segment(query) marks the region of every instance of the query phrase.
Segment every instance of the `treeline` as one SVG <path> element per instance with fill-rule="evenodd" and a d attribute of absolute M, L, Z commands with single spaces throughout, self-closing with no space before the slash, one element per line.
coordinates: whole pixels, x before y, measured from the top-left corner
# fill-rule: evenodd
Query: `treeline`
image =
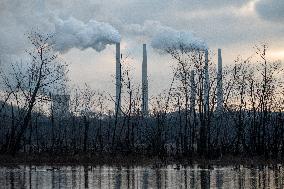
<path fill-rule="evenodd" d="M 232 66 L 224 67 L 222 76 L 217 76 L 213 59 L 207 57 L 207 51 L 180 48 L 165 50 L 175 61 L 171 85 L 165 92 L 150 99 L 150 115 L 143 115 L 141 111 L 141 87 L 136 85 L 131 76 L 131 69 L 125 67 L 128 58 L 122 60 L 122 96 L 123 104 L 120 115 L 108 109 L 110 103 L 114 103 L 112 96 L 94 91 L 87 85 L 81 88 L 68 88 L 68 67 L 53 50 L 52 36 L 33 32 L 28 35 L 34 49 L 27 51 L 29 58 L 23 63 L 11 64 L 11 70 L 1 70 L 2 93 L 2 100 L 0 110 L 0 149 L 2 154 L 10 154 L 14 155 L 18 153 L 70 155 L 79 154 L 111 154 L 115 153 L 152 155 L 182 157 L 190 157 L 201 156 L 211 158 L 216 158 L 228 155 L 262 156 L 266 158 L 282 158 L 284 154 L 284 124 L 283 106 L 282 65 L 280 61 L 270 62 L 267 58 L 267 44 L 256 46 L 254 55 L 246 59 L 237 58 Z M 219 91 L 221 85 L 222 91 L 222 97 L 221 102 Z M 217 100 L 220 105 L 217 109 Z"/>

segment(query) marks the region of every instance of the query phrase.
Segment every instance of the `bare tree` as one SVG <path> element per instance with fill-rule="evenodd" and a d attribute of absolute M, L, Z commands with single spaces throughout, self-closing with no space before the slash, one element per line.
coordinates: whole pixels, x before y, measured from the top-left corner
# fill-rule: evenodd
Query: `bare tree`
<path fill-rule="evenodd" d="M 42 34 L 37 31 L 31 31 L 27 36 L 32 46 L 32 48 L 26 51 L 29 57 L 25 65 L 24 70 L 19 67 L 13 67 L 13 71 L 10 75 L 10 79 L 7 79 L 7 85 L 11 85 L 11 83 L 16 83 L 17 87 L 13 89 L 14 92 L 19 90 L 20 95 L 24 97 L 25 104 L 24 109 L 25 109 L 25 113 L 22 120 L 19 124 L 17 130 L 14 141 L 10 146 L 8 150 L 11 154 L 15 154 L 21 147 L 21 141 L 26 130 L 31 120 L 31 116 L 33 112 L 35 105 L 40 97 L 44 95 L 48 95 L 48 91 L 50 90 L 50 87 L 56 84 L 59 85 L 63 83 L 66 78 L 67 69 L 67 65 L 60 60 L 57 53 L 53 51 L 53 47 L 54 43 L 52 41 L 52 35 L 48 34 Z"/>

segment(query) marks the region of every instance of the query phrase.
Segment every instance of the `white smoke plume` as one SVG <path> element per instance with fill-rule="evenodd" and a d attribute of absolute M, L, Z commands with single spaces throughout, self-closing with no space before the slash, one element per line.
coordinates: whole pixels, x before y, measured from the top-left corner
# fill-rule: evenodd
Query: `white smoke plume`
<path fill-rule="evenodd" d="M 133 24 L 125 26 L 125 30 L 130 33 L 134 35 L 139 35 L 144 36 L 150 39 L 151 43 L 151 45 L 154 49 L 158 49 L 161 53 L 168 49 L 197 49 L 202 50 L 207 49 L 207 46 L 205 42 L 201 39 L 195 36 L 192 32 L 188 31 L 179 31 L 167 26 L 162 25 L 161 22 L 148 20 L 149 21 L 145 21 L 143 25 L 135 24 Z"/>
<path fill-rule="evenodd" d="M 96 20 L 91 20 L 87 23 L 85 23 L 72 17 L 65 20 L 60 19 L 56 19 L 55 28 L 55 39 L 56 49 L 63 52 L 68 50 L 72 48 L 77 48 L 83 50 L 87 48 L 92 48 L 99 52 L 105 49 L 107 44 L 112 44 L 120 42 L 121 37 L 118 31 L 108 23 L 100 22 L 94 21 Z"/>
<path fill-rule="evenodd" d="M 172 29 L 167 28 L 160 31 L 153 37 L 151 42 L 151 46 L 155 49 L 161 50 L 162 52 L 167 50 L 170 49 L 174 49 L 193 50 L 203 50 L 207 49 L 207 46 L 205 42 L 199 38 L 195 36 L 191 32 L 187 31 L 179 31 Z"/>

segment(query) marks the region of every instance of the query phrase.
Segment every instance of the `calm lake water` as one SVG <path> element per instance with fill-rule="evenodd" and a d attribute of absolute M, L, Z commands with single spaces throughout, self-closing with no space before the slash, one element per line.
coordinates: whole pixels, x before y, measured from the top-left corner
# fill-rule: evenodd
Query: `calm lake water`
<path fill-rule="evenodd" d="M 142 167 L 139 166 L 135 167 L 85 166 L 60 166 L 56 167 L 44 166 L 28 166 L 6 167 L 0 167 L 0 188 L 36 188 L 40 189 L 51 188 L 59 188 L 63 189 L 68 188 L 121 188 L 125 189 L 130 188 L 170 188 L 168 189 L 177 188 L 246 188 L 284 188 L 284 170 L 282 166 L 247 168 L 242 166 L 236 167 L 213 167 L 209 169 L 205 169 L 198 166 L 184 167 L 175 165 L 160 168 L 150 167 L 152 166 Z"/>

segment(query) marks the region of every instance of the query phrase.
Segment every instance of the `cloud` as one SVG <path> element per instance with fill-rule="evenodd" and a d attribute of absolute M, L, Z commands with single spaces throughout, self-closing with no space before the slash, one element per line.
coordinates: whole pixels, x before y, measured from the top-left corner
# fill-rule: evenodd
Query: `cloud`
<path fill-rule="evenodd" d="M 36 27 L 44 31 L 50 30 L 61 29 L 59 49 L 70 49 L 72 45 L 77 45 L 78 41 L 82 42 L 79 48 L 84 50 L 88 45 L 98 50 L 104 49 L 104 45 L 87 44 L 89 36 L 97 34 L 89 20 L 94 20 L 98 23 L 109 23 L 120 32 L 125 40 L 137 40 L 133 37 L 145 36 L 149 39 L 157 33 L 164 26 L 180 31 L 193 31 L 204 39 L 218 42 L 231 43 L 247 37 L 243 32 L 245 30 L 254 33 L 256 28 L 254 18 L 238 18 L 232 11 L 240 8 L 249 2 L 248 0 L 218 0 L 214 1 L 210 0 L 173 0 L 120 0 L 122 1 L 110 0 L 103 1 L 99 0 L 87 0 L 83 1 L 75 0 L 28 0 L 24 1 L 16 0 L 2 0 L 0 3 L 0 33 L 0 53 L 12 53 L 26 48 L 25 38 L 23 34 Z M 67 23 L 55 23 L 54 16 L 69 24 L 70 24 L 70 17 L 81 22 L 78 26 L 82 24 L 92 29 L 88 30 L 89 34 L 84 37 L 80 34 L 64 30 L 62 29 Z M 42 12 L 42 16 L 38 16 L 38 12 Z M 261 26 L 262 23 L 256 23 Z M 257 5 L 261 4 L 262 0 Z"/>
<path fill-rule="evenodd" d="M 0 0 L 0 55 L 9 54 L 18 54 L 23 52 L 29 45 L 25 35 L 32 30 L 38 30 L 45 33 L 55 33 L 55 42 L 58 51 L 66 51 L 73 47 L 81 49 L 92 48 L 98 51 L 105 49 L 106 45 L 115 43 L 120 41 L 120 33 L 112 26 L 106 22 L 99 22 L 90 14 L 93 10 L 94 5 L 91 3 L 82 3 L 81 7 L 78 2 L 74 0 L 74 5 L 68 1 L 71 5 L 64 7 L 66 3 L 55 0 L 46 1 L 42 0 L 29 0 L 25 1 L 15 0 Z M 76 16 L 78 17 L 73 17 L 70 11 L 75 10 L 76 6 L 80 10 Z M 82 9 L 85 9 L 87 13 L 83 14 Z M 90 9 L 86 9 L 87 5 L 89 5 Z M 82 21 L 81 18 L 87 21 Z M 59 7 L 53 7 L 57 5 Z"/>
<path fill-rule="evenodd" d="M 264 19 L 266 20 L 279 22 L 283 22 L 284 20 L 284 1 L 282 0 L 257 0 L 255 4 L 255 9 L 259 16 Z"/>
<path fill-rule="evenodd" d="M 2 0 L 0 3 L 0 55 L 7 54 L 16 54 L 22 52 L 27 46 L 26 41 L 27 43 L 26 37 L 23 35 L 27 33 L 32 29 L 40 29 L 44 31 L 50 31 L 47 29 L 51 28 L 48 15 L 43 15 L 44 13 L 31 13 L 37 9 L 37 4 L 34 3 L 34 1 L 25 1 L 25 2 L 13 0 L 9 1 L 10 0 Z M 42 16 L 38 15 L 42 14 Z"/>
<path fill-rule="evenodd" d="M 176 4 L 179 8 L 188 10 L 205 9 L 209 10 L 211 9 L 215 9 L 227 7 L 240 7 L 249 1 L 247 0 L 201 0 L 203 1 L 197 0 L 177 0 L 172 4 Z"/>

